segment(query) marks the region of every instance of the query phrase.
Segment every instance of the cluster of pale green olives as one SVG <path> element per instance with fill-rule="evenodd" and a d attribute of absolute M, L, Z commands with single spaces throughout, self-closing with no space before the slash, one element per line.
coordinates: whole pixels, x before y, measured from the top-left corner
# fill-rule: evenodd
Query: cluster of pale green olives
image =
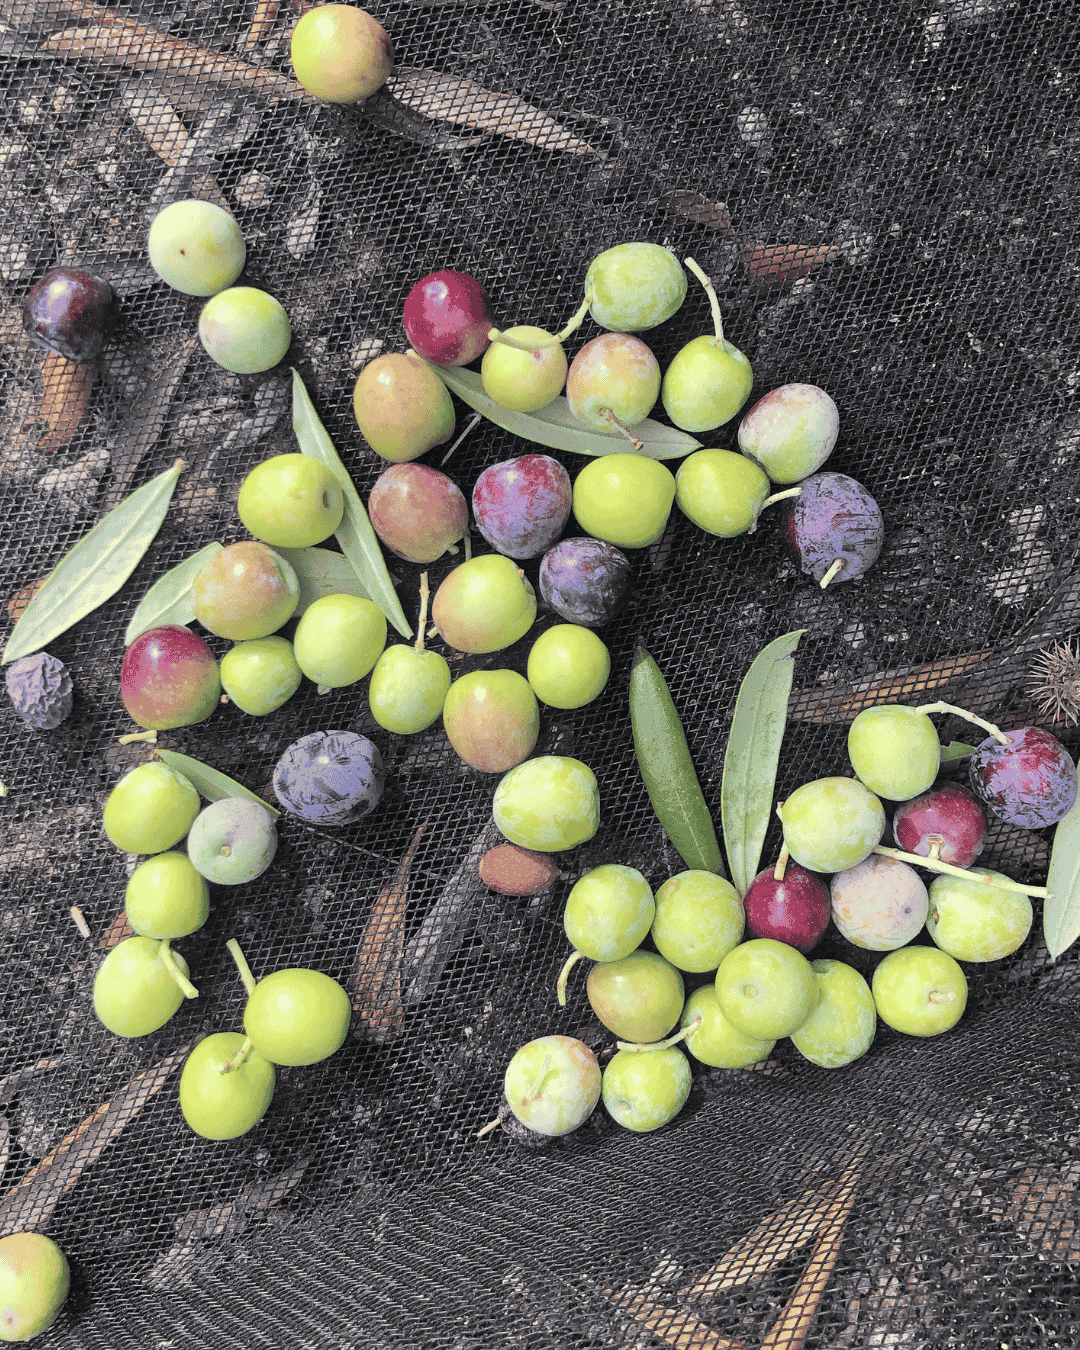
<path fill-rule="evenodd" d="M 1031 932 L 1032 896 L 1046 891 L 972 865 L 988 838 L 987 813 L 1039 827 L 1059 821 L 1077 798 L 1077 769 L 1059 741 L 1036 728 L 1006 731 L 949 704 L 914 706 L 883 704 L 861 710 L 849 729 L 847 744 L 852 773 L 805 783 L 778 806 L 785 846 L 776 864 L 761 871 L 742 894 L 716 873 L 690 870 L 668 879 L 654 894 L 639 870 L 609 863 L 581 875 L 566 900 L 563 926 L 573 949 L 558 978 L 558 1001 L 565 1004 L 568 974 L 581 958 L 593 961 L 586 983 L 589 1004 L 600 1022 L 618 1038 L 616 1051 L 602 1071 L 594 1050 L 573 1036 L 547 1035 L 524 1044 L 508 1063 L 504 1078 L 505 1109 L 536 1135 L 559 1136 L 583 1125 L 600 1100 L 614 1119 L 632 1131 L 653 1131 L 673 1119 L 688 1099 L 692 1081 L 690 1059 L 715 1068 L 743 1068 L 767 1059 L 779 1037 L 787 1037 L 805 1059 L 825 1069 L 841 1068 L 868 1052 L 879 1021 L 904 1034 L 929 1038 L 955 1027 L 967 1006 L 968 984 L 963 963 L 984 964 L 1017 953 Z M 942 750 L 931 712 L 960 714 L 990 734 L 971 756 L 968 788 L 941 776 Z M 807 958 L 831 922 L 851 946 L 882 954 L 870 981 L 844 960 Z M 886 802 L 893 803 L 892 832 L 898 848 L 885 847 Z M 714 976 L 686 996 L 685 977 Z M 928 887 L 918 869 L 936 874 Z"/>

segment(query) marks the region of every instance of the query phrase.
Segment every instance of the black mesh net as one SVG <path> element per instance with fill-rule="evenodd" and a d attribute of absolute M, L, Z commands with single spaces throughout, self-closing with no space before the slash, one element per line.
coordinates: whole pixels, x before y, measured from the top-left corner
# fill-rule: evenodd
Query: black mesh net
<path fill-rule="evenodd" d="M 3 974 L 0 1145 L 7 1191 L 120 1089 L 204 1032 L 238 1027 L 244 995 L 224 942 L 237 938 L 257 976 L 295 964 L 349 980 L 366 918 L 418 832 L 403 930 L 405 1024 L 379 1041 L 357 1034 L 321 1065 L 281 1071 L 269 1114 L 244 1138 L 213 1144 L 184 1126 L 172 1075 L 71 1168 L 42 1225 L 71 1258 L 72 1294 L 44 1347 L 704 1347 L 1063 1347 L 1079 1341 L 1076 952 L 1051 963 L 1039 927 L 1012 958 L 969 968 L 970 1005 L 953 1032 L 922 1041 L 880 1027 L 870 1052 L 845 1070 L 817 1069 L 785 1040 L 754 1070 L 696 1070 L 688 1106 L 662 1131 L 637 1137 L 604 1115 L 542 1149 L 506 1128 L 475 1138 L 499 1108 L 503 1068 L 518 1044 L 559 1030 L 611 1048 L 575 980 L 565 1010 L 552 992 L 566 950 L 560 911 L 573 877 L 604 860 L 637 866 L 655 887 L 683 867 L 654 818 L 634 762 L 626 695 L 635 641 L 644 641 L 668 680 L 708 802 L 718 818 L 722 756 L 740 679 L 768 640 L 804 627 L 776 794 L 846 767 L 845 730 L 860 689 L 957 702 L 1005 725 L 1039 721 L 1077 753 L 1076 732 L 1040 712 L 1028 685 L 1034 654 L 1075 631 L 1080 437 L 1076 202 L 1080 200 L 1075 11 L 1047 0 L 941 0 L 916 6 L 862 2 L 471 0 L 372 4 L 395 46 L 389 89 L 352 111 L 285 94 L 294 6 L 175 0 L 100 8 L 89 0 L 2 0 L 2 384 L 0 593 L 5 601 L 44 575 L 106 509 L 176 460 L 187 463 L 160 534 L 119 594 L 49 645 L 74 677 L 74 714 L 54 732 L 32 732 L 8 705 L 0 713 Z M 120 1041 L 93 1018 L 90 985 L 121 904 L 130 862 L 104 839 L 100 811 L 109 788 L 152 748 L 118 741 L 131 728 L 117 690 L 125 624 L 148 585 L 207 542 L 245 538 L 234 509 L 240 478 L 267 454 L 293 449 L 287 365 L 296 366 L 364 498 L 383 465 L 357 434 L 349 399 L 358 369 L 377 353 L 405 350 L 400 307 L 414 280 L 445 265 L 480 278 L 501 322 L 557 327 L 577 308 L 588 263 L 603 247 L 644 238 L 696 259 L 717 285 L 728 335 L 753 361 L 756 395 L 790 380 L 821 384 L 839 403 L 842 431 L 830 465 L 868 486 L 887 522 L 883 555 L 863 580 L 820 590 L 782 550 L 778 512 L 738 539 L 709 537 L 675 510 L 661 542 L 630 553 L 635 590 L 603 634 L 613 671 L 602 698 L 578 711 L 543 710 L 539 752 L 576 755 L 597 773 L 602 828 L 539 899 L 506 898 L 454 875 L 489 827 L 494 778 L 466 767 L 440 729 L 397 738 L 370 717 L 365 684 L 320 696 L 310 683 L 264 720 L 223 705 L 206 724 L 162 734 L 161 744 L 201 759 L 262 793 L 285 746 L 313 729 L 360 730 L 386 757 L 387 792 L 373 815 L 336 831 L 282 817 L 275 864 L 249 886 L 213 889 L 210 922 L 180 945 L 202 994 L 151 1038 Z M 248 279 L 281 299 L 295 335 L 286 364 L 264 376 L 231 376 L 191 344 L 200 305 L 158 282 L 145 259 L 145 228 L 160 205 L 193 192 L 225 202 L 244 229 Z M 49 266 L 78 263 L 105 275 L 122 299 L 119 331 L 96 366 L 87 410 L 66 444 L 45 449 L 42 354 L 22 335 L 20 300 Z M 996 826 L 980 863 L 1034 885 L 1044 881 L 1052 834 Z M 482 421 L 444 467 L 468 495 L 482 468 L 530 447 Z M 695 282 L 681 310 L 646 336 L 662 365 L 711 322 Z M 858 1191 L 831 1265 L 808 1223 L 859 1165 Z M 769 1333 L 815 1260 L 821 1281 L 801 1330 Z M 416 622 L 420 568 L 386 555 L 408 617 Z M 879 958 L 831 934 L 817 949 L 870 972 Z M 453 665 L 523 667 L 536 629 L 510 650 Z M 745 1261 L 729 1281 L 710 1274 L 733 1248 Z M 971 732 L 942 719 L 943 741 Z M 783 1230 L 764 1259 L 760 1233 Z M 600 331 L 588 320 L 567 351 Z M 456 560 L 430 567 L 433 589 Z M 585 460 L 555 451 L 573 475 Z"/>

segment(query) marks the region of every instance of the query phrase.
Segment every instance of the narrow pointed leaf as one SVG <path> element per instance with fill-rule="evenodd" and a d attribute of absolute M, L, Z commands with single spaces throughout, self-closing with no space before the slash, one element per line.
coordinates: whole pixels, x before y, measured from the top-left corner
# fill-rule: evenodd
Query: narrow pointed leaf
<path fill-rule="evenodd" d="M 293 617 L 303 614 L 314 601 L 327 595 L 347 593 L 366 599 L 371 599 L 368 589 L 357 576 L 354 568 L 343 554 L 319 547 L 282 548 L 274 549 L 293 565 L 300 584 L 300 594 Z"/>
<path fill-rule="evenodd" d="M 1056 826 L 1051 852 L 1047 880 L 1047 893 L 1043 913 L 1043 933 L 1050 956 L 1054 961 L 1072 945 L 1080 934 L 1080 800 Z"/>
<path fill-rule="evenodd" d="M 134 571 L 161 526 L 184 461 L 179 460 L 112 509 L 62 557 L 40 590 L 35 594 L 15 627 L 0 658 L 0 665 L 38 651 L 114 595 Z"/>
<path fill-rule="evenodd" d="M 361 583 L 399 633 L 408 639 L 414 636 L 395 591 L 370 519 L 353 483 L 312 403 L 301 378 L 293 369 L 293 426 L 301 451 L 319 460 L 333 471 L 341 486 L 345 501 L 343 520 L 335 536 Z"/>
<path fill-rule="evenodd" d="M 721 791 L 721 819 L 732 882 L 742 897 L 758 871 L 766 830 L 771 818 L 780 747 L 786 724 L 788 703 L 793 677 L 793 654 L 805 629 L 793 631 L 774 640 L 755 658 L 740 686 L 725 753 Z"/>
<path fill-rule="evenodd" d="M 0 1235 L 26 1230 L 44 1230 L 60 1200 L 160 1089 L 186 1056 L 191 1046 L 183 1046 L 121 1088 L 111 1100 L 102 1104 L 73 1130 L 13 1187 L 0 1198 Z"/>
<path fill-rule="evenodd" d="M 130 619 L 125 634 L 125 647 L 142 633 L 153 627 L 165 624 L 187 625 L 196 618 L 191 589 L 193 580 L 214 555 L 224 548 L 219 542 L 212 542 L 167 572 L 149 588 Z"/>
<path fill-rule="evenodd" d="M 966 743 L 953 741 L 941 747 L 941 764 L 956 762 L 968 757 L 974 753 L 977 747 Z"/>
<path fill-rule="evenodd" d="M 460 368 L 449 368 L 433 365 L 431 367 L 448 388 L 468 405 L 497 425 L 528 440 L 551 448 L 580 453 L 595 457 L 612 454 L 634 452 L 630 442 L 616 432 L 603 432 L 589 427 L 574 416 L 565 397 L 559 396 L 543 408 L 531 413 L 518 412 L 504 407 L 485 393 L 479 373 Z M 633 435 L 643 443 L 642 455 L 656 459 L 680 458 L 701 447 L 702 443 L 686 433 L 647 418 L 632 428 Z"/>
<path fill-rule="evenodd" d="M 264 799 L 224 773 L 189 756 L 157 747 L 157 755 L 162 761 L 188 779 L 200 794 L 212 803 L 229 797 L 242 797 L 258 802 L 275 820 L 281 813 Z"/>

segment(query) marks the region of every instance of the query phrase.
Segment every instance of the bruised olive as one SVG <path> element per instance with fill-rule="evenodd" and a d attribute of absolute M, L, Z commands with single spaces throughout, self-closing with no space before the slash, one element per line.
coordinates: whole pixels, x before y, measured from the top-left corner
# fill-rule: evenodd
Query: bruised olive
<path fill-rule="evenodd" d="M 77 363 L 89 362 L 99 356 L 112 334 L 116 320 L 115 293 L 106 281 L 84 269 L 60 267 L 48 271 L 31 289 L 23 304 L 23 324 L 28 335 L 39 345 Z"/>

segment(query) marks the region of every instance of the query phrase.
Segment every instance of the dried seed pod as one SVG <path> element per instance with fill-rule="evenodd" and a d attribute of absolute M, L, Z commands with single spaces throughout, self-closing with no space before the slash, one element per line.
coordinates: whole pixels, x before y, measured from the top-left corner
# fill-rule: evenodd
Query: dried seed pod
<path fill-rule="evenodd" d="M 85 418 L 93 392 L 94 374 L 92 365 L 72 362 L 58 353 L 50 352 L 43 365 L 40 415 L 48 430 L 39 439 L 39 448 L 46 451 L 56 451 L 67 445 L 79 429 Z"/>
<path fill-rule="evenodd" d="M 481 881 L 489 888 L 503 894 L 517 896 L 528 896 L 536 894 L 550 886 L 562 874 L 550 856 L 510 843 L 503 843 L 492 848 L 481 858 L 478 869 Z"/>
<path fill-rule="evenodd" d="M 38 652 L 20 658 L 11 663 L 6 675 L 6 685 L 9 696 L 19 714 L 28 725 L 37 730 L 52 730 L 61 724 L 72 711 L 73 691 L 70 675 L 61 661 L 45 652 Z"/>

